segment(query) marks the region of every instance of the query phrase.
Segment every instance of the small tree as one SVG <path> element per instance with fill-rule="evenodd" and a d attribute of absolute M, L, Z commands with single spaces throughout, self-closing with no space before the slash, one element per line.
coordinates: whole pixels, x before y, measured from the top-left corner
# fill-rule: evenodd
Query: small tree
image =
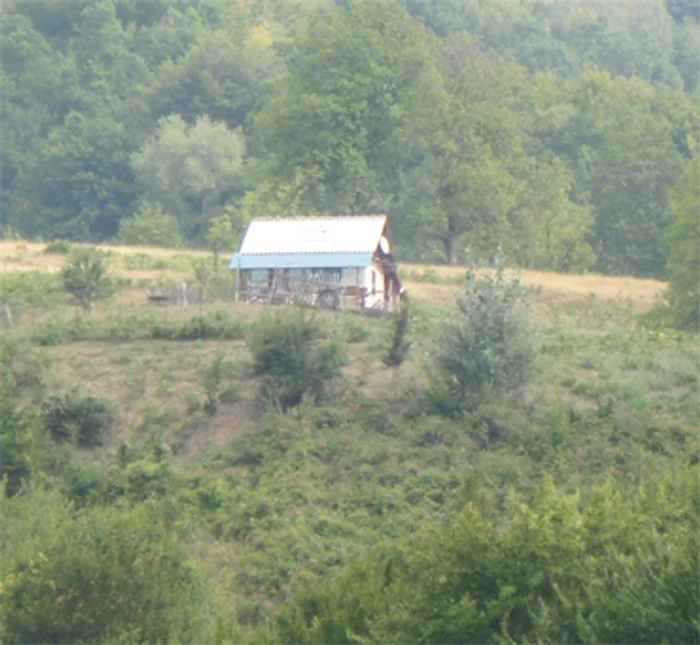
<path fill-rule="evenodd" d="M 74 300 L 86 313 L 90 313 L 94 302 L 105 298 L 113 293 L 113 285 L 103 259 L 94 251 L 87 249 L 78 252 L 63 270 L 61 274 L 64 290 L 73 296 Z"/>
<path fill-rule="evenodd" d="M 211 268 L 209 264 L 202 259 L 194 259 L 192 264 L 194 277 L 198 285 L 198 300 L 200 304 L 204 301 L 204 297 L 211 278 Z"/>
<path fill-rule="evenodd" d="M 389 368 L 394 368 L 394 397 L 398 386 L 399 371 L 407 356 L 412 343 L 407 338 L 409 327 L 409 307 L 406 302 L 398 312 L 393 315 L 392 327 L 388 345 L 381 358 L 385 366 Z"/>
<path fill-rule="evenodd" d="M 529 318 L 526 293 L 517 280 L 507 279 L 502 268 L 498 268 L 494 274 L 478 278 L 472 271 L 468 276 L 466 292 L 460 300 L 456 314 L 452 319 L 445 323 L 435 355 L 438 370 L 459 399 L 460 407 L 475 408 L 480 399 L 490 391 L 507 391 L 523 384 L 531 378 L 538 351 L 537 337 Z"/>
<path fill-rule="evenodd" d="M 226 249 L 230 249 L 235 245 L 236 237 L 231 219 L 228 214 L 223 214 L 218 217 L 212 219 L 206 237 L 206 241 L 208 248 L 212 250 L 215 270 L 218 270 L 219 260 L 220 253 Z"/>
<path fill-rule="evenodd" d="M 119 230 L 119 241 L 125 244 L 138 245 L 149 245 L 167 247 L 180 247 L 184 244 L 177 218 L 164 212 L 163 207 L 159 204 L 155 205 L 145 202 L 133 216 L 121 222 Z"/>
<path fill-rule="evenodd" d="M 698 330 L 700 326 L 700 155 L 689 164 L 684 177 L 670 193 L 671 205 L 677 219 L 664 231 L 663 241 L 668 259 L 667 268 L 669 283 L 665 296 L 669 306 L 671 322 L 676 327 Z"/>

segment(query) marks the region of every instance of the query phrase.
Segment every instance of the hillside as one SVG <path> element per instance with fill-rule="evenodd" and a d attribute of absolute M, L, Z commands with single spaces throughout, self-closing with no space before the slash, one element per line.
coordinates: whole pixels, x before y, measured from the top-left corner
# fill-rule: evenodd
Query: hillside
<path fill-rule="evenodd" d="M 117 519 L 124 508 L 145 509 L 171 524 L 203 584 L 193 606 L 206 624 L 208 642 L 342 642 L 351 627 L 373 642 L 384 642 L 376 622 L 384 611 L 367 589 L 351 602 L 359 613 L 347 616 L 341 608 L 352 595 L 364 568 L 394 548 L 411 554 L 411 537 L 445 530 L 481 494 L 491 522 L 508 517 L 512 494 L 540 514 L 543 495 L 556 505 L 576 491 L 575 505 L 586 518 L 588 504 L 609 487 L 628 514 L 640 513 L 639 486 L 679 487 L 682 474 L 696 478 L 700 451 L 697 433 L 698 337 L 676 332 L 647 330 L 639 320 L 664 284 L 650 280 L 523 271 L 542 348 L 534 380 L 523 387 L 484 399 L 475 410 L 449 412 L 447 397 L 434 380 L 433 355 L 443 322 L 453 314 L 455 298 L 464 288 L 459 268 L 404 265 L 402 269 L 412 300 L 409 356 L 396 375 L 381 362 L 391 330 L 391 318 L 368 318 L 352 312 L 318 312 L 314 317 L 319 346 L 335 344 L 348 358 L 323 395 L 284 412 L 267 396 L 250 351 L 257 330 L 269 328 L 271 317 L 294 309 L 225 301 L 165 307 L 148 306 L 144 292 L 148 286 L 191 276 L 190 251 L 102 246 L 103 259 L 119 279 L 117 292 L 87 315 L 78 315 L 59 291 L 55 300 L 15 301 L 15 329 L 3 331 L 3 370 L 20 386 L 14 395 L 4 389 L 3 409 L 23 410 L 32 433 L 12 450 L 28 457 L 27 477 L 76 504 L 84 521 L 95 521 L 100 508 Z M 51 277 L 66 261 L 66 254 L 44 254 L 45 245 L 3 243 L 0 285 L 25 278 L 25 296 L 37 275 Z M 92 395 L 111 411 L 103 435 L 93 445 L 55 437 L 47 420 Z M 43 504 L 40 490 L 13 497 L 5 513 L 16 539 L 22 538 L 34 506 Z M 31 547 L 6 560 L 2 573 L 6 599 L 22 598 L 15 581 Z M 12 612 L 11 634 L 32 634 L 32 604 Z M 667 518 L 669 549 L 690 517 L 680 510 Z M 664 609 L 671 625 L 687 625 L 674 601 Z M 603 632 L 619 642 L 639 642 L 640 632 Z M 334 609 L 312 594 L 323 583 L 325 596 L 340 604 Z M 41 569 L 34 580 L 68 575 L 56 569 Z M 80 633 L 82 623 L 63 625 L 52 634 Z M 657 522 L 658 507 L 645 507 L 645 521 Z M 38 549 L 49 548 L 39 533 L 33 533 Z M 557 491 L 542 492 L 550 476 Z M 523 598 L 534 593 L 524 577 Z M 54 412 L 35 420 L 32 410 Z M 437 603 L 442 592 L 424 590 Z M 16 430 L 4 425 L 4 442 Z M 648 547 L 629 541 L 631 552 Z"/>

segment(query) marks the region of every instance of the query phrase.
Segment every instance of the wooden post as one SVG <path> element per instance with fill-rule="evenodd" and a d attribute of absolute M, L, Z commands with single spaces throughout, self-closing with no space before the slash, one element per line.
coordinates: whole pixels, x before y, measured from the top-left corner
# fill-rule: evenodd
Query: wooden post
<path fill-rule="evenodd" d="M 359 277 L 360 269 L 356 268 L 356 301 L 356 307 L 359 308 L 361 303 L 360 296 Z"/>

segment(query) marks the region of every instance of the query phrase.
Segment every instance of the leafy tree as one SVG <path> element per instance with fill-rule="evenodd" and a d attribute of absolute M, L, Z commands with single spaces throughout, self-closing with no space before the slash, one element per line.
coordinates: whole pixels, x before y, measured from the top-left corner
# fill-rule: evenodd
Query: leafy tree
<path fill-rule="evenodd" d="M 503 268 L 499 266 L 494 273 L 480 275 L 470 270 L 465 292 L 459 301 L 457 313 L 445 323 L 434 354 L 436 366 L 447 387 L 455 393 L 459 405 L 468 409 L 477 407 L 480 401 L 491 392 L 508 391 L 523 385 L 532 377 L 538 352 L 537 337 L 529 318 L 526 295 L 518 281 L 507 278 Z"/>
<path fill-rule="evenodd" d="M 180 116 L 172 116 L 160 120 L 155 133 L 131 159 L 134 170 L 148 200 L 151 204 L 161 204 L 165 210 L 178 218 L 181 231 L 188 237 L 204 234 L 204 228 L 210 219 L 218 214 L 219 208 L 237 191 L 244 150 L 243 138 L 240 133 L 229 130 L 225 124 L 212 122 L 209 117 L 200 117 L 193 126 L 188 126 Z"/>
<path fill-rule="evenodd" d="M 674 62 L 680 73 L 683 79 L 683 88 L 688 93 L 694 92 L 700 85 L 700 24 L 697 22 L 686 21 L 685 23 L 676 26 L 674 37 Z"/>
<path fill-rule="evenodd" d="M 65 291 L 72 295 L 75 301 L 86 313 L 90 313 L 94 302 L 105 298 L 112 294 L 113 290 L 112 282 L 102 257 L 91 250 L 80 250 L 62 271 L 61 276 Z"/>
<path fill-rule="evenodd" d="M 193 43 L 185 55 L 175 62 L 167 61 L 158 69 L 154 85 L 149 94 L 152 114 L 157 118 L 179 113 L 189 125 L 196 123 L 197 119 L 207 115 L 212 121 L 225 123 L 229 128 L 234 129 L 244 125 L 251 114 L 262 106 L 269 98 L 272 80 L 281 72 L 274 48 L 245 36 L 233 35 L 222 30 L 199 31 L 197 42 Z M 171 40 L 167 46 L 174 46 Z"/>
<path fill-rule="evenodd" d="M 182 58 L 196 42 L 203 27 L 201 16 L 195 12 L 181 11 L 170 5 L 158 21 L 140 29 L 134 34 L 133 43 L 133 50 L 146 61 L 150 69 L 156 69 L 167 61 L 175 62 Z M 153 82 L 158 84 L 157 75 Z M 145 5 L 150 6 L 152 2 Z"/>
<path fill-rule="evenodd" d="M 688 166 L 684 176 L 677 186 L 672 189 L 670 194 L 671 206 L 676 220 L 664 231 L 663 240 L 667 256 L 667 270 L 669 281 L 666 297 L 670 307 L 672 319 L 677 326 L 696 330 L 700 329 L 700 157 L 695 157 Z"/>
<path fill-rule="evenodd" d="M 231 219 L 228 214 L 225 213 L 220 216 L 212 219 L 206 237 L 207 246 L 213 252 L 215 270 L 218 270 L 220 253 L 227 249 L 232 249 L 236 242 L 236 236 Z"/>
<path fill-rule="evenodd" d="M 48 138 L 36 153 L 19 170 L 16 189 L 13 193 L 11 222 L 28 235 L 43 235 L 63 239 L 100 240 L 113 237 L 117 234 L 119 222 L 125 213 L 133 212 L 135 193 L 134 177 L 128 158 L 133 133 L 106 113 L 90 118 L 74 112 L 69 115 L 61 126 L 52 130 Z"/>
<path fill-rule="evenodd" d="M 184 245 L 177 218 L 164 212 L 163 208 L 160 204 L 152 205 L 146 201 L 132 217 L 121 221 L 119 229 L 119 241 L 125 244 L 176 248 Z"/>
<path fill-rule="evenodd" d="M 673 139 L 672 125 L 669 120 L 651 110 L 644 102 L 652 97 L 653 88 L 640 82 L 601 80 L 603 84 L 598 87 L 599 95 L 596 99 L 595 120 L 585 138 L 599 137 L 599 142 L 581 150 L 581 165 L 579 173 L 579 187 L 588 192 L 595 220 L 594 248 L 598 257 L 597 269 L 605 273 L 650 276 L 662 276 L 665 264 L 660 241 L 662 229 L 672 220 L 667 190 L 676 183 L 682 172 L 684 160 Z"/>
<path fill-rule="evenodd" d="M 358 0 L 345 9 L 336 7 L 313 17 L 304 33 L 294 40 L 295 56 L 288 75 L 279 82 L 277 96 L 270 100 L 255 118 L 254 139 L 256 154 L 262 164 L 261 179 L 286 192 L 284 206 L 297 203 L 303 209 L 329 212 L 363 212 L 381 207 L 383 192 L 397 177 L 398 130 L 407 123 L 410 105 L 420 93 L 425 72 L 430 63 L 425 36 L 406 12 L 394 1 L 377 3 L 366 0 Z"/>
<path fill-rule="evenodd" d="M 202 586 L 174 527 L 166 524 L 156 511 L 142 506 L 128 508 L 92 507 L 76 513 L 57 493 L 35 490 L 3 503 L 4 558 L 1 565 L 5 638 L 10 643 L 64 642 L 163 642 L 175 640 L 192 642 L 202 638 Z"/>
<path fill-rule="evenodd" d="M 104 0 L 87 6 L 81 13 L 76 25 L 77 32 L 72 48 L 76 63 L 77 81 L 75 101 L 75 110 L 91 113 L 94 109 L 103 110 L 108 106 L 113 111 L 113 104 L 118 101 L 124 101 L 133 97 L 135 86 L 144 85 L 149 81 L 150 74 L 145 62 L 136 54 L 129 50 L 130 35 L 123 27 L 117 16 L 115 4 L 112 0 Z"/>
<path fill-rule="evenodd" d="M 488 257 L 500 246 L 522 266 L 562 270 L 587 267 L 593 257 L 584 237 L 593 223 L 588 210 L 571 202 L 572 178 L 564 163 L 546 151 L 537 149 L 529 134 L 527 119 L 520 115 L 514 98 L 524 92 L 526 77 L 522 67 L 489 56 L 480 43 L 469 36 L 450 38 L 442 53 L 441 80 L 433 99 L 415 122 L 415 129 L 409 134 L 414 156 L 421 161 L 405 172 L 406 188 L 402 205 L 406 214 L 405 221 L 398 221 L 398 230 L 419 240 L 433 239 L 444 247 L 442 258 L 451 264 L 458 263 L 463 248 L 468 247 L 471 255 L 477 258 Z"/>

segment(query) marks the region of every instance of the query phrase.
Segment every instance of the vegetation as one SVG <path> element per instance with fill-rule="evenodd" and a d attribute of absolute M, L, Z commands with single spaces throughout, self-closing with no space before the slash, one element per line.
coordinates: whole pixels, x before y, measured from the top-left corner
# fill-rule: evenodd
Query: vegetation
<path fill-rule="evenodd" d="M 94 302 L 105 298 L 112 293 L 112 283 L 103 260 L 96 252 L 88 250 L 80 250 L 74 256 L 71 261 L 62 271 L 61 277 L 65 291 L 73 296 L 74 304 L 81 307 L 86 313 L 91 313 Z"/>
<path fill-rule="evenodd" d="M 253 373 L 262 378 L 263 394 L 274 402 L 278 402 L 283 410 L 299 405 L 306 394 L 316 401 L 322 399 L 329 382 L 339 375 L 345 360 L 343 348 L 338 342 L 316 343 L 320 333 L 319 323 L 302 312 L 288 315 L 279 314 L 261 321 L 249 333 L 249 344 L 253 361 Z"/>
<path fill-rule="evenodd" d="M 472 271 L 468 274 L 466 290 L 459 302 L 457 315 L 445 324 L 435 355 L 436 365 L 445 382 L 446 387 L 455 394 L 458 406 L 474 409 L 480 401 L 492 393 L 512 390 L 523 385 L 531 378 L 538 352 L 536 330 L 528 318 L 526 294 L 518 281 L 506 278 L 503 268 L 498 267 L 492 275 L 481 276 Z"/>
<path fill-rule="evenodd" d="M 145 506 L 123 509 L 93 507 L 79 512 L 57 493 L 34 490 L 3 504 L 4 550 L 2 569 L 4 640 L 10 643 L 52 643 L 83 641 L 161 642 L 174 640 L 196 640 L 201 634 L 200 612 L 202 587 L 174 530 L 159 514 Z"/>
<path fill-rule="evenodd" d="M 688 167 L 685 175 L 677 187 L 671 193 L 672 205 L 676 218 L 673 224 L 666 229 L 664 239 L 668 249 L 668 262 L 669 286 L 666 296 L 670 310 L 671 320 L 677 327 L 700 330 L 700 158 L 696 158 Z"/>
<path fill-rule="evenodd" d="M 697 520 L 697 488 L 689 471 L 661 480 L 651 480 L 624 500 L 608 486 L 596 489 L 586 503 L 557 489 L 546 480 L 528 504 L 515 494 L 505 500 L 503 511 L 496 511 L 496 500 L 475 482 L 463 493 L 463 505 L 447 527 L 422 529 L 417 535 L 368 554 L 337 577 L 320 586 L 309 585 L 280 618 L 280 642 L 331 643 L 361 642 L 384 643 L 488 642 L 504 637 L 517 641 L 570 642 L 580 641 L 628 643 L 693 642 L 700 628 L 696 608 L 689 598 L 697 598 L 696 582 L 700 569 L 693 538 L 682 527 Z M 671 526 L 662 540 L 657 536 Z"/>
<path fill-rule="evenodd" d="M 279 4 L 258 0 L 241 3 L 156 0 L 144 11 L 129 0 L 78 1 L 65 10 L 54 0 L 11 0 L 2 17 L 3 172 L 1 230 L 5 235 L 102 242 L 116 238 L 131 244 L 206 244 L 217 254 L 228 246 L 251 216 L 327 212 L 389 212 L 402 259 L 455 263 L 489 259 L 499 246 L 523 268 L 664 277 L 667 265 L 661 236 L 674 218 L 669 195 L 696 151 L 700 57 L 697 13 L 686 2 L 647 0 L 640 8 L 626 0 L 520 4 L 507 0 L 444 0 L 438 4 L 416 0 L 293 0 Z M 211 235 L 230 219 L 234 235 Z"/>
<path fill-rule="evenodd" d="M 125 244 L 134 245 L 174 247 L 182 246 L 183 241 L 177 218 L 164 212 L 161 205 L 154 206 L 144 203 L 132 217 L 121 221 L 119 228 L 119 241 Z"/>
<path fill-rule="evenodd" d="M 698 143 L 700 43 L 698 4 L 681 0 L 532 2 L 508 0 L 206 0 L 5 0 L 0 18 L 2 115 L 0 261 L 0 641 L 10 643 L 201 643 L 697 642 L 700 415 L 698 407 Z M 233 282 L 223 263 L 251 216 L 388 212 L 412 307 L 392 316 L 363 316 L 351 311 L 308 311 L 232 301 Z M 182 282 L 193 283 L 198 297 L 184 301 Z M 497 270 L 464 270 L 496 262 Z"/>

